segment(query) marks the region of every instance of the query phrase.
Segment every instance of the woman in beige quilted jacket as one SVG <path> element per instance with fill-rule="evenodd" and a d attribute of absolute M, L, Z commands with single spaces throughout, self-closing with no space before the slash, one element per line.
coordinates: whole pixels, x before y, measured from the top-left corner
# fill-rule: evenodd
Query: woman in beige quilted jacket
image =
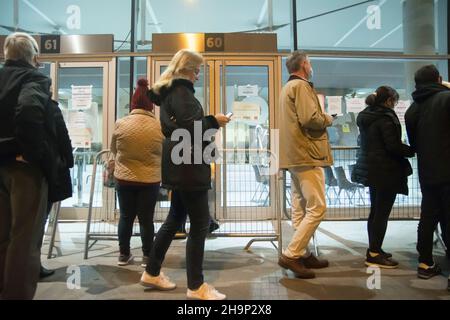
<path fill-rule="evenodd" d="M 114 174 L 120 209 L 120 217 L 118 231 L 120 255 L 118 261 L 118 265 L 123 266 L 131 262 L 133 258 L 130 249 L 130 241 L 136 215 L 139 219 L 143 255 L 142 266 L 146 266 L 151 248 L 153 243 L 154 233 L 153 217 L 161 180 L 161 159 L 163 135 L 161 131 L 161 127 L 153 112 L 153 105 L 146 95 L 148 88 L 148 80 L 140 79 L 136 90 L 133 96 L 131 106 L 131 114 L 121 119 L 117 120 L 111 143 L 111 150 L 115 157 L 115 167 Z"/>

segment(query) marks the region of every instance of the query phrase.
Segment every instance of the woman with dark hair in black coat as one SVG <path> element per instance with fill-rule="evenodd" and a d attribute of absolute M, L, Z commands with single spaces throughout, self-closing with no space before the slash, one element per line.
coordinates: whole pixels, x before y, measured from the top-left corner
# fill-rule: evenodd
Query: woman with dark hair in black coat
<path fill-rule="evenodd" d="M 393 88 L 386 86 L 381 86 L 372 94 L 367 97 L 366 102 L 368 106 L 357 116 L 357 122 L 360 132 L 360 147 L 355 168 L 352 173 L 352 180 L 369 187 L 370 192 L 371 206 L 368 222 L 369 249 L 367 251 L 365 265 L 370 266 L 377 266 L 383 268 L 398 268 L 398 262 L 392 259 L 392 255 L 382 250 L 382 244 L 386 233 L 389 216 L 398 193 L 408 195 L 407 177 L 412 174 L 412 168 L 406 157 L 412 157 L 414 153 L 409 146 L 402 143 L 401 125 L 395 111 L 393 110 L 399 99 L 399 95 Z"/>

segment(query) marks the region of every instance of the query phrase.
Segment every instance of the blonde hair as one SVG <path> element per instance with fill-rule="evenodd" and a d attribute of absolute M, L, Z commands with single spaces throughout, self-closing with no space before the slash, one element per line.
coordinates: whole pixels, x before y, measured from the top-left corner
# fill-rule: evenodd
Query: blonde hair
<path fill-rule="evenodd" d="M 186 49 L 182 49 L 175 54 L 168 66 L 166 70 L 161 74 L 160 79 L 151 87 L 155 93 L 159 93 L 161 88 L 165 86 L 170 87 L 173 80 L 181 78 L 184 79 L 188 79 L 188 72 L 193 72 L 197 68 L 203 63 L 203 59 L 202 55 L 194 51 Z"/>
<path fill-rule="evenodd" d="M 36 40 L 31 36 L 29 34 L 20 32 L 16 32 L 9 35 L 6 39 L 4 45 L 4 52 L 5 60 L 22 60 L 34 66 L 34 60 L 35 56 L 39 55 L 39 47 Z"/>

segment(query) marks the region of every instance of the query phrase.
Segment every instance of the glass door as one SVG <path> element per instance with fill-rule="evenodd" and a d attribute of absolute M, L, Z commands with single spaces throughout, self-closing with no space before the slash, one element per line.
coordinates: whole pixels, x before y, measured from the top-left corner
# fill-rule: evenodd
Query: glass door
<path fill-rule="evenodd" d="M 195 85 L 195 95 L 202 104 L 206 115 L 211 114 L 233 112 L 232 120 L 226 128 L 216 138 L 216 142 L 222 150 L 222 159 L 217 163 L 212 165 L 212 173 L 213 189 L 210 195 L 210 208 L 211 214 L 220 219 L 261 219 L 273 217 L 275 202 L 274 188 L 275 179 L 269 175 L 269 162 L 271 146 L 270 142 L 271 136 L 270 129 L 274 127 L 274 93 L 275 87 L 274 70 L 275 58 L 258 60 L 254 59 L 242 60 L 223 60 L 219 57 L 206 57 L 205 63 L 201 69 L 200 78 Z M 169 63 L 169 59 L 153 60 L 153 69 L 152 84 L 156 81 Z M 156 107 L 157 118 L 160 112 Z"/>
<path fill-rule="evenodd" d="M 274 60 L 247 61 L 231 60 L 220 60 L 215 62 L 216 88 L 215 86 L 216 112 L 226 113 L 233 112 L 232 120 L 222 132 L 222 144 L 223 148 L 221 164 L 216 166 L 216 214 L 219 218 L 226 219 L 258 220 L 265 217 L 272 217 L 275 205 L 274 176 L 270 175 L 271 145 L 271 130 L 274 126 Z"/>
<path fill-rule="evenodd" d="M 73 185 L 73 197 L 62 202 L 62 207 L 88 208 L 93 161 L 96 154 L 102 150 L 109 148 L 109 142 L 114 122 L 114 76 L 110 85 L 111 77 L 109 76 L 110 62 L 71 62 L 69 63 L 59 63 L 56 72 L 56 98 L 63 113 L 72 143 L 75 164 L 71 173 Z M 100 202 L 93 206 L 101 206 Z"/>

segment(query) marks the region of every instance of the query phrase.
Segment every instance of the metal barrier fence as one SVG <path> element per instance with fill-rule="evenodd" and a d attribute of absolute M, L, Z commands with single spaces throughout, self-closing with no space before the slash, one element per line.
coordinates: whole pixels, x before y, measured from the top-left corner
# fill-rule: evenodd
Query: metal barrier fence
<path fill-rule="evenodd" d="M 333 147 L 332 150 L 334 159 L 334 163 L 332 167 L 325 168 L 326 188 L 327 212 L 325 220 L 367 220 L 370 210 L 370 201 L 369 188 L 363 186 L 359 184 L 351 182 L 351 173 L 356 162 L 356 155 L 359 147 Z M 409 196 L 399 195 L 398 194 L 389 219 L 396 220 L 401 220 L 418 219 L 420 215 L 421 191 L 418 179 L 417 160 L 416 158 L 409 159 L 413 169 L 413 175 L 408 177 Z M 288 172 L 284 184 L 284 191 L 283 210 L 287 218 L 290 218 L 290 176 Z"/>
<path fill-rule="evenodd" d="M 224 162 L 211 170 L 218 173 L 216 178 L 213 174 L 213 189 L 209 195 L 210 211 L 215 219 L 220 223 L 220 228 L 211 234 L 215 237 L 252 237 L 245 248 L 249 248 L 255 241 L 270 241 L 279 252 L 282 246 L 281 241 L 281 211 L 279 197 L 282 186 L 282 179 L 275 179 L 276 176 L 270 177 L 264 171 L 269 163 L 261 163 L 261 153 L 269 153 L 260 149 L 249 150 L 223 150 Z M 88 217 L 85 242 L 84 258 L 87 259 L 89 250 L 100 240 L 117 240 L 118 223 L 120 214 L 113 184 L 106 170 L 108 163 L 114 159 L 110 151 L 106 149 L 95 156 L 92 175 Z M 167 216 L 170 205 L 169 195 L 160 194 L 160 198 L 156 205 L 154 218 L 155 234 Z M 139 235 L 139 224 L 135 223 L 133 233 L 134 237 Z M 187 231 L 189 227 L 189 221 L 186 226 Z"/>

